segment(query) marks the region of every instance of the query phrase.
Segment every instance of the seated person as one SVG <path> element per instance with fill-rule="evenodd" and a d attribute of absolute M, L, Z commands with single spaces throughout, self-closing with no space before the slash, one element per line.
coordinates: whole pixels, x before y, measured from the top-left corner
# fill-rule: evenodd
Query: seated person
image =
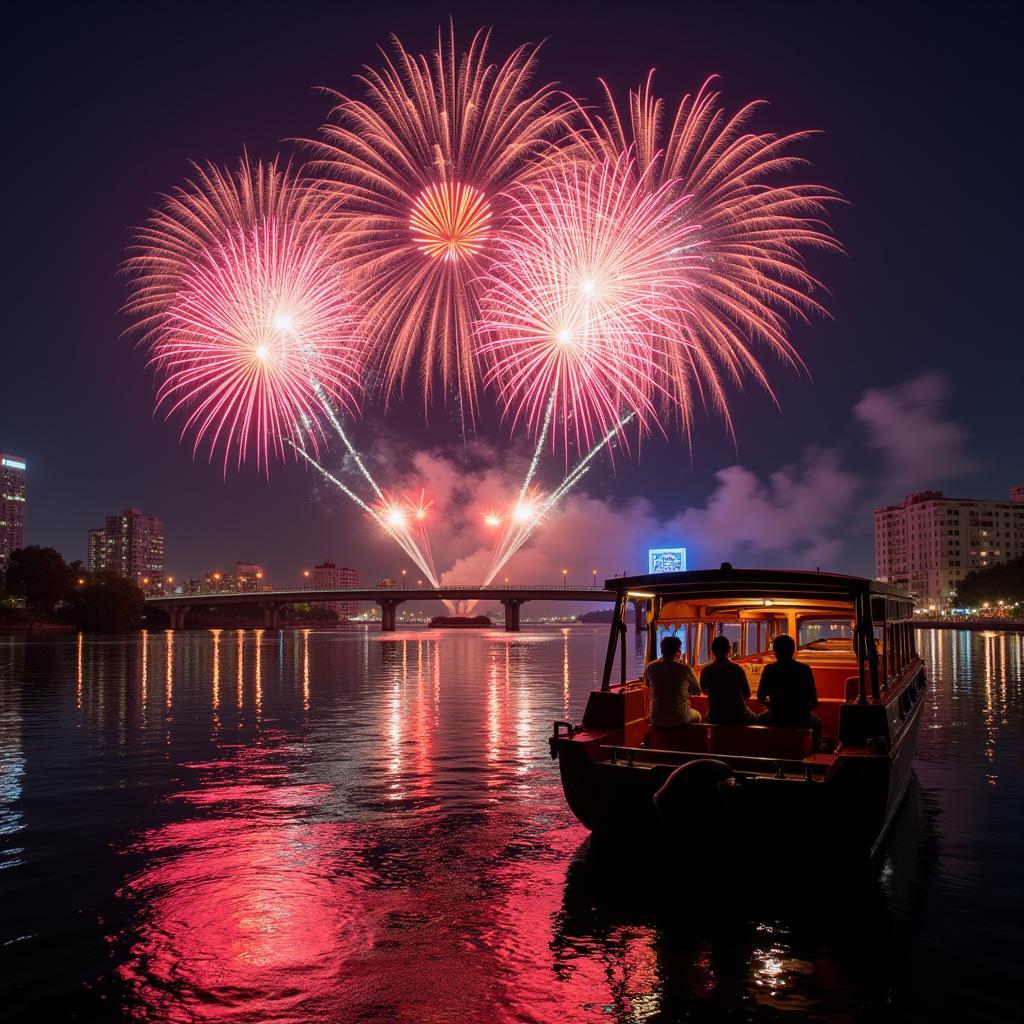
<path fill-rule="evenodd" d="M 689 695 L 700 693 L 699 683 L 691 667 L 681 661 L 682 642 L 679 637 L 670 635 L 662 638 L 660 646 L 662 656 L 648 664 L 643 678 L 650 691 L 649 719 L 652 725 L 659 728 L 671 728 L 698 722 L 701 717 L 699 712 L 689 707 Z"/>
<path fill-rule="evenodd" d="M 820 719 L 812 712 L 818 701 L 813 673 L 809 666 L 794 659 L 796 646 L 792 636 L 781 634 L 773 640 L 773 651 L 777 661 L 767 664 L 763 669 L 757 693 L 757 699 L 766 705 L 767 710 L 758 717 L 758 724 L 781 727 L 810 728 L 814 730 L 813 743 L 817 750 L 821 727 Z"/>
<path fill-rule="evenodd" d="M 712 640 L 711 649 L 714 659 L 702 668 L 699 682 L 701 691 L 708 697 L 707 721 L 711 724 L 741 726 L 753 723 L 756 717 L 753 711 L 745 705 L 745 700 L 750 698 L 751 694 L 746 674 L 741 667 L 730 660 L 731 644 L 727 637 L 720 635 Z"/>

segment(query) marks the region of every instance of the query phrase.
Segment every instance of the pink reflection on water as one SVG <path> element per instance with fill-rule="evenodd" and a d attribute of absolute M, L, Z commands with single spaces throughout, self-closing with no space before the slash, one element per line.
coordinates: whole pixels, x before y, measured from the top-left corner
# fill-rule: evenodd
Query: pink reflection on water
<path fill-rule="evenodd" d="M 131 1018 L 158 1021 L 305 1021 L 329 1018 L 328 1005 L 334 1005 L 347 962 L 371 944 L 375 919 L 364 910 L 365 892 L 373 877 L 359 853 L 364 845 L 347 824 L 312 820 L 312 815 L 333 789 L 329 785 L 288 783 L 288 764 L 282 754 L 262 746 L 237 749 L 237 757 L 183 766 L 198 774 L 198 785 L 177 795 L 197 816 L 149 831 L 130 852 L 145 856 L 146 867 L 128 880 L 121 894 L 135 902 L 140 913 L 129 955 L 117 973 L 130 990 Z"/>
<path fill-rule="evenodd" d="M 531 838 L 517 856 L 496 869 L 494 880 L 501 894 L 483 938 L 494 953 L 496 975 L 504 981 L 496 1021 L 565 1021 L 613 1016 L 613 1019 L 643 1020 L 659 1011 L 661 978 L 656 947 L 657 931 L 646 925 L 618 925 L 598 936 L 565 935 L 560 923 L 566 912 L 563 906 L 567 866 L 588 834 L 580 825 L 554 820 L 550 826 Z"/>

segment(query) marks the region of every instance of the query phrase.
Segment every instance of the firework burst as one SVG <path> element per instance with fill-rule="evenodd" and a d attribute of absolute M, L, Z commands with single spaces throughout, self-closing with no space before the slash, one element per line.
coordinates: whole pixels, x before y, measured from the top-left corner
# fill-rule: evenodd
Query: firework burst
<path fill-rule="evenodd" d="M 321 229 L 321 200 L 286 169 L 244 161 L 236 175 L 209 166 L 168 199 L 140 232 L 127 265 L 133 287 L 127 310 L 135 319 L 158 376 L 157 407 L 184 418 L 182 433 L 193 435 L 194 451 L 207 444 L 211 457 L 222 447 L 225 473 L 233 452 L 239 465 L 251 454 L 268 470 L 271 457 L 285 458 L 285 440 L 317 446 L 325 438 L 320 421 L 330 400 L 351 413 L 357 411 L 362 365 L 351 304 L 341 285 L 329 242 Z"/>
<path fill-rule="evenodd" d="M 680 214 L 683 198 L 670 196 L 671 184 L 649 187 L 646 168 L 640 171 L 627 153 L 598 164 L 566 163 L 512 194 L 510 223 L 496 247 L 496 255 L 481 303 L 480 352 L 488 367 L 485 380 L 494 387 L 513 427 L 522 421 L 542 445 L 545 434 L 562 440 L 568 461 L 570 442 L 581 455 L 629 411 L 643 430 L 656 420 L 656 402 L 677 397 L 662 379 L 667 350 L 684 345 L 685 294 L 680 286 L 694 258 L 685 252 L 692 229 Z"/>
<path fill-rule="evenodd" d="M 502 193 L 513 185 L 539 177 L 555 141 L 566 134 L 567 102 L 557 102 L 553 87 L 529 88 L 537 49 L 520 46 L 499 66 L 487 60 L 488 32 L 478 31 L 464 55 L 457 52 L 453 28 L 430 56 L 409 54 L 395 38 L 393 57 L 358 78 L 366 89 L 365 101 L 337 94 L 331 122 L 324 126 L 311 168 L 336 204 L 336 228 L 341 259 L 352 285 L 364 332 L 376 347 L 380 389 L 388 397 L 402 386 L 410 369 L 417 365 L 425 404 L 436 384 L 458 394 L 466 415 L 471 420 L 478 397 L 473 331 L 477 313 L 478 278 L 487 252 L 500 232 L 505 213 Z"/>
<path fill-rule="evenodd" d="M 667 188 L 672 195 L 685 196 L 685 218 L 694 227 L 689 242 L 690 252 L 700 257 L 687 267 L 687 328 L 692 344 L 662 350 L 666 370 L 681 398 L 676 407 L 685 410 L 694 389 L 729 420 L 726 381 L 738 384 L 750 374 L 771 394 L 770 384 L 755 348 L 760 344 L 790 365 L 802 364 L 788 337 L 788 321 L 825 311 L 810 295 L 819 286 L 805 266 L 804 255 L 810 249 L 842 251 L 823 223 L 829 204 L 837 200 L 836 192 L 814 184 L 785 184 L 779 178 L 803 163 L 792 151 L 813 133 L 801 132 L 783 136 L 747 131 L 762 102 L 751 103 L 729 117 L 707 81 L 695 95 L 685 95 L 671 120 L 666 118 L 665 103 L 652 94 L 652 72 L 643 86 L 629 94 L 628 113 L 623 117 L 605 83 L 606 114 L 595 116 L 580 106 L 581 125 L 575 134 L 583 152 L 593 159 L 612 159 L 631 146 L 641 166 L 650 167 L 649 188 Z"/>

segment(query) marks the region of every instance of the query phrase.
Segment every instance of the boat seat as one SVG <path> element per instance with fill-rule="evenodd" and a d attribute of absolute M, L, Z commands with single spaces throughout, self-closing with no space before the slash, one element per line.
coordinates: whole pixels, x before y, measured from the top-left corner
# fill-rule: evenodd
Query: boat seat
<path fill-rule="evenodd" d="M 709 735 L 708 753 L 741 755 L 792 760 L 801 760 L 812 753 L 813 734 L 811 729 L 795 729 L 755 725 L 745 726 L 712 726 L 707 726 Z"/>
<path fill-rule="evenodd" d="M 669 728 L 661 728 L 654 726 L 649 726 L 647 734 L 648 744 L 651 749 L 689 751 L 707 753 L 707 734 L 708 726 L 702 722 L 688 725 Z"/>
<path fill-rule="evenodd" d="M 814 675 L 816 690 L 820 698 L 844 699 L 847 693 L 850 668 L 848 664 L 836 666 L 825 664 L 816 664 L 813 659 L 799 658 L 799 660 L 809 665 Z"/>
<path fill-rule="evenodd" d="M 818 703 L 814 710 L 821 723 L 822 737 L 839 737 L 839 723 L 840 709 L 844 703 L 843 699 L 829 698 L 820 698 Z"/>

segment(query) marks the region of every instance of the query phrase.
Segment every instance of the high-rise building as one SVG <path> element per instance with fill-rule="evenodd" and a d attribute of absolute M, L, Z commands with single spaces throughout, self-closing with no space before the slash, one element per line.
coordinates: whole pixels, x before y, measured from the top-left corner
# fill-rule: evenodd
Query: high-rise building
<path fill-rule="evenodd" d="M 0 453 L 0 577 L 6 568 L 8 556 L 11 552 L 24 546 L 24 520 L 25 516 L 27 464 L 25 459 L 11 454 Z"/>
<path fill-rule="evenodd" d="M 900 504 L 877 509 L 875 513 L 876 578 L 902 586 L 929 604 L 944 608 L 953 602 L 957 585 L 970 571 L 990 567 L 1024 555 L 1024 485 L 1011 488 L 1009 501 L 951 498 L 938 491 L 925 491 L 911 494 Z"/>
<path fill-rule="evenodd" d="M 228 575 L 232 588 L 242 592 L 249 591 L 260 591 L 267 588 L 266 574 L 262 564 L 237 561 L 234 567 L 234 571 Z"/>
<path fill-rule="evenodd" d="M 270 589 L 264 568 L 261 564 L 237 561 L 232 571 L 224 572 L 215 569 L 208 571 L 202 579 L 190 578 L 181 582 L 181 591 L 185 594 L 206 594 L 235 592 L 239 593 L 264 591 Z"/>
<path fill-rule="evenodd" d="M 90 572 L 109 572 L 134 581 L 145 590 L 161 590 L 164 583 L 164 526 L 158 518 L 147 516 L 139 509 L 127 509 L 121 514 L 107 517 L 105 526 L 89 530 L 88 565 Z"/>
<path fill-rule="evenodd" d="M 336 566 L 332 561 L 325 561 L 312 569 L 309 581 L 310 587 L 314 589 L 353 589 L 360 587 L 360 574 L 358 570 Z M 322 604 L 331 609 L 340 617 L 357 614 L 359 609 L 356 601 L 329 601 Z"/>

